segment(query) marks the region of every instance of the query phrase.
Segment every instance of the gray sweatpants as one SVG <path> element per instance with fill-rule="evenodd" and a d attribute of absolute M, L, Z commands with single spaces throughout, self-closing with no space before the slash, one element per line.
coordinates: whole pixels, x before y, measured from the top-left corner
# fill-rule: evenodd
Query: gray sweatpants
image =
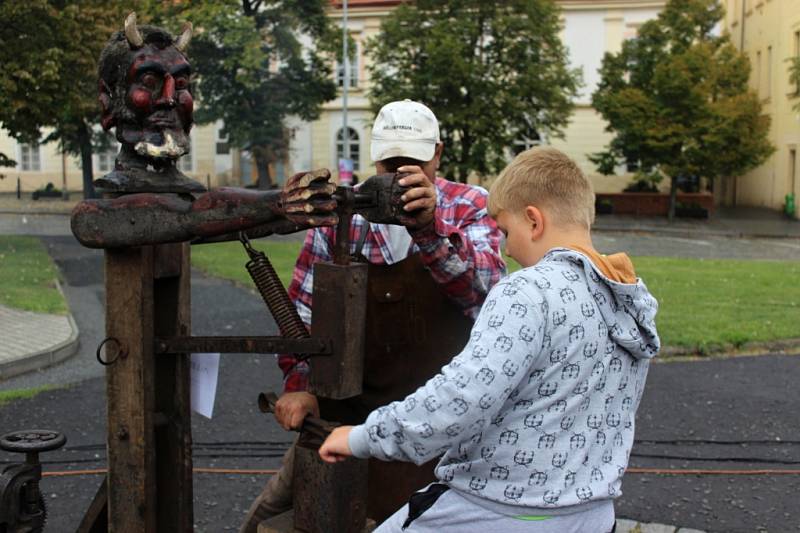
<path fill-rule="evenodd" d="M 507 516 L 479 506 L 464 498 L 456 491 L 451 489 L 441 495 L 435 503 L 404 530 L 402 526 L 408 516 L 408 503 L 385 521 L 374 533 L 483 533 L 492 532 L 515 533 L 610 533 L 614 527 L 615 515 L 612 501 L 589 510 L 567 515 L 552 516 L 544 520 L 524 520 Z"/>

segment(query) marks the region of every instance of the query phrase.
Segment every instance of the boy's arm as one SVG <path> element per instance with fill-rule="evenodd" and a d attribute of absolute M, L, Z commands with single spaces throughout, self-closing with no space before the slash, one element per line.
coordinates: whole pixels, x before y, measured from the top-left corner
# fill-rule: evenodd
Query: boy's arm
<path fill-rule="evenodd" d="M 513 275 L 492 289 L 475 323 L 470 340 L 464 350 L 435 376 L 403 401 L 394 402 L 372 412 L 364 424 L 353 428 L 348 437 L 348 445 L 353 455 L 363 458 L 370 456 L 385 460 L 402 460 L 421 464 L 441 454 L 456 443 L 466 441 L 479 434 L 500 410 L 511 393 L 528 374 L 527 370 L 540 353 L 543 322 L 537 303 L 527 293 L 531 288 L 520 289 L 527 280 Z"/>
<path fill-rule="evenodd" d="M 478 313 L 480 306 L 489 290 L 505 273 L 506 267 L 500 253 L 500 233 L 494 222 L 488 215 L 486 206 L 487 198 L 485 192 L 479 189 L 472 189 L 457 199 L 447 199 L 454 204 L 446 208 L 453 213 L 448 217 L 453 223 L 446 222 L 438 207 L 433 223 L 423 229 L 409 232 L 420 251 L 422 261 L 430 270 L 431 276 L 442 288 L 449 298 L 458 304 L 473 317 Z"/>

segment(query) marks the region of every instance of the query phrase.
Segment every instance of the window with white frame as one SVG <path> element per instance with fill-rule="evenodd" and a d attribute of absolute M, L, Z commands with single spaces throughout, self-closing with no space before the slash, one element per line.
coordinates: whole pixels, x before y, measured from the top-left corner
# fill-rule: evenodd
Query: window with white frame
<path fill-rule="evenodd" d="M 348 127 L 347 141 L 349 149 L 349 157 L 353 162 L 353 169 L 356 171 L 360 170 L 360 166 L 359 162 L 360 158 L 360 150 L 359 135 L 355 129 Z M 345 157 L 344 154 L 344 149 L 343 128 L 340 128 L 337 133 L 336 146 L 337 160 Z"/>
<path fill-rule="evenodd" d="M 22 171 L 41 171 L 40 145 L 33 143 L 35 144 L 20 144 L 20 165 Z"/>
<path fill-rule="evenodd" d="M 794 32 L 794 46 L 793 44 L 794 52 L 794 57 L 800 61 L 800 30 Z M 797 80 L 797 84 L 794 91 L 795 95 L 800 95 L 800 80 Z"/>
<path fill-rule="evenodd" d="M 359 79 L 359 46 L 357 42 L 354 47 L 349 50 L 350 55 L 348 67 L 349 75 L 349 88 L 357 88 Z M 344 87 L 344 66 L 343 62 L 337 62 L 336 69 L 336 80 L 338 88 Z"/>
<path fill-rule="evenodd" d="M 180 171 L 185 172 L 194 172 L 193 159 L 191 147 L 191 137 L 188 138 L 189 144 L 189 152 L 178 159 L 177 163 L 177 167 Z"/>
<path fill-rule="evenodd" d="M 223 133 L 223 128 L 219 126 L 216 130 L 215 150 L 217 155 L 226 155 L 230 153 L 230 147 L 228 137 L 227 135 Z"/>
<path fill-rule="evenodd" d="M 531 139 L 527 137 L 521 137 L 514 141 L 511 146 L 512 158 L 523 152 L 534 147 L 542 144 L 541 140 L 537 138 L 535 139 Z"/>
<path fill-rule="evenodd" d="M 113 170 L 115 161 L 118 151 L 118 145 L 115 141 L 111 146 L 97 153 L 97 167 L 99 172 L 110 172 Z"/>

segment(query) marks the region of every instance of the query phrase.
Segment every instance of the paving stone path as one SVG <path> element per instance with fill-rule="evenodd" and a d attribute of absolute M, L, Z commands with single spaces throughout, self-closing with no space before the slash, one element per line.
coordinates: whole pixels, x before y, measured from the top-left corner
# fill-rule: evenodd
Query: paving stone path
<path fill-rule="evenodd" d="M 4 379 L 59 362 L 74 353 L 77 348 L 78 329 L 70 316 L 37 313 L 19 310 L 0 305 L 0 332 L 2 332 L 2 343 L 0 343 L 0 379 Z"/>

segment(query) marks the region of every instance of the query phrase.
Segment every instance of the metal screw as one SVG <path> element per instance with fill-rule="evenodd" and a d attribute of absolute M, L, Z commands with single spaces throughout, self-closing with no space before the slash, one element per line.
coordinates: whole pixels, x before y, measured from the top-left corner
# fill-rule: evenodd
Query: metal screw
<path fill-rule="evenodd" d="M 387 292 L 385 295 L 386 300 L 387 299 L 390 299 L 392 296 L 391 292 Z"/>

